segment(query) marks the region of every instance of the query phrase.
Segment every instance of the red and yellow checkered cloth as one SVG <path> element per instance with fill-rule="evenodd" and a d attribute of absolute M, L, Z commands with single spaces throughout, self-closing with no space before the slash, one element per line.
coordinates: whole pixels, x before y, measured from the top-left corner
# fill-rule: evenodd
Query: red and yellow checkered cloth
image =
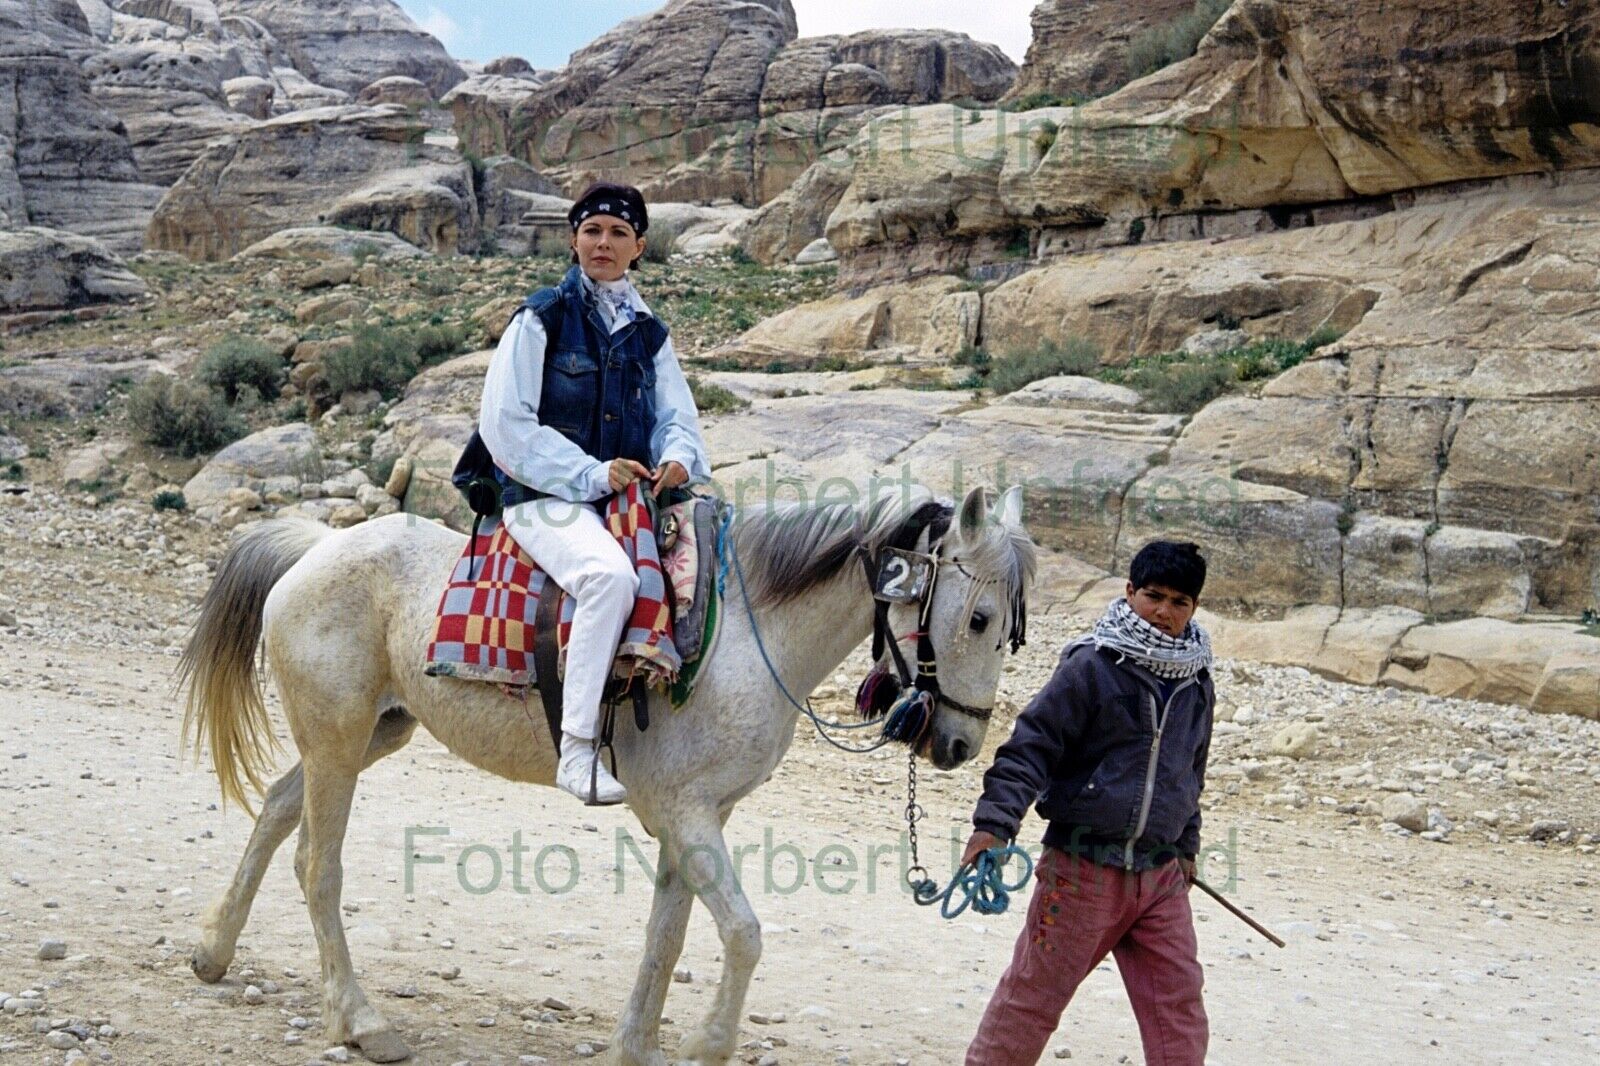
<path fill-rule="evenodd" d="M 520 687 L 536 683 L 533 651 L 539 598 L 549 587 L 563 596 L 559 618 L 560 670 L 565 673 L 565 658 L 575 600 L 553 584 L 496 519 L 487 519 L 454 567 L 437 612 L 434 636 L 428 647 L 425 673 Z M 624 677 L 643 671 L 650 684 L 671 684 L 682 665 L 673 641 L 669 596 L 658 553 L 652 508 L 647 504 L 646 488 L 636 481 L 606 501 L 604 515 L 607 527 L 633 563 L 639 578 L 639 592 L 614 660 L 613 672 Z"/>

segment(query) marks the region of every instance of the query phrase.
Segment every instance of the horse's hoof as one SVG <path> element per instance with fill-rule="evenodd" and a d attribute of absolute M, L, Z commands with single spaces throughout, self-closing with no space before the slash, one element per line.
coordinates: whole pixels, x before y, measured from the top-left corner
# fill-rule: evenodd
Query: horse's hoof
<path fill-rule="evenodd" d="M 356 1043 L 363 1056 L 372 1062 L 379 1063 L 397 1062 L 409 1058 L 411 1053 L 408 1047 L 393 1029 L 386 1029 L 358 1038 Z"/>
<path fill-rule="evenodd" d="M 722 1066 L 731 1059 L 733 1051 L 731 1046 L 725 1050 L 718 1046 L 726 1042 L 715 1039 L 706 1029 L 701 1029 L 686 1036 L 679 1046 L 678 1059 L 702 1066 Z"/>
<path fill-rule="evenodd" d="M 208 984 L 214 984 L 221 980 L 226 974 L 228 967 L 228 962 L 217 963 L 202 947 L 196 946 L 191 954 L 191 967 L 198 980 Z"/>

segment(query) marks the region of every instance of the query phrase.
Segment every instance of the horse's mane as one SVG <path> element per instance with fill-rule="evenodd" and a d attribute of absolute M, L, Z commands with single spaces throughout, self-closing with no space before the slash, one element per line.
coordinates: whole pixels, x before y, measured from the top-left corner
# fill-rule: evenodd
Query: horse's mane
<path fill-rule="evenodd" d="M 934 497 L 919 486 L 911 493 L 881 496 L 862 507 L 845 502 L 809 505 L 796 503 L 754 509 L 738 514 L 734 528 L 735 543 L 749 581 L 752 603 L 766 606 L 781 604 L 839 575 L 856 560 L 858 548 L 872 552 L 896 540 L 921 507 Z M 972 612 L 983 589 L 995 587 L 1012 614 L 1005 632 L 1019 629 L 1026 589 L 1031 585 L 1036 567 L 1036 547 L 1023 529 L 987 522 L 985 536 L 962 547 L 961 563 L 974 580 L 966 611 Z M 956 509 L 946 501 L 941 501 L 940 518 L 948 523 Z"/>

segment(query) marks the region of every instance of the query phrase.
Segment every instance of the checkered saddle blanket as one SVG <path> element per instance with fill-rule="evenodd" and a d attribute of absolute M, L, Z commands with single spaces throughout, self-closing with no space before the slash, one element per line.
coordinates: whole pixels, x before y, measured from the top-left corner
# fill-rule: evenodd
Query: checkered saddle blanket
<path fill-rule="evenodd" d="M 453 569 L 438 608 L 433 638 L 428 647 L 425 668 L 427 675 L 487 681 L 522 690 L 537 683 L 534 652 L 539 601 L 544 594 L 560 595 L 558 671 L 563 677 L 575 600 L 546 576 L 496 519 L 485 519 L 474 542 L 469 543 Z M 624 678 L 643 673 L 649 684 L 669 685 L 677 680 L 683 660 L 674 642 L 672 593 L 659 551 L 654 503 L 638 481 L 622 493 L 608 497 L 604 510 L 605 524 L 634 565 L 640 581 L 637 598 L 613 661 L 613 675 Z"/>

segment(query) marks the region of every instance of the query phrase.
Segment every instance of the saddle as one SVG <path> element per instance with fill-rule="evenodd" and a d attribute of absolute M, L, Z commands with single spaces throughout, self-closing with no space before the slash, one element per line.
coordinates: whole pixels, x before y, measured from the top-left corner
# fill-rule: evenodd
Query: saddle
<path fill-rule="evenodd" d="M 674 705 L 682 704 L 704 649 L 707 630 L 714 628 L 720 502 L 688 494 L 658 511 L 648 494 L 631 485 L 629 492 L 610 501 L 606 509 L 606 523 L 640 574 L 640 591 L 617 651 L 618 667 L 605 692 L 603 726 L 609 736 L 617 703 L 631 693 L 637 728 L 648 728 L 648 688 L 651 683 L 671 684 Z M 536 684 L 554 741 L 559 748 L 564 689 L 561 666 L 572 613 L 570 597 L 522 551 L 492 515 L 487 526 L 477 530 L 455 566 L 440 603 L 424 670 L 428 675 L 494 682 L 519 699 Z"/>

